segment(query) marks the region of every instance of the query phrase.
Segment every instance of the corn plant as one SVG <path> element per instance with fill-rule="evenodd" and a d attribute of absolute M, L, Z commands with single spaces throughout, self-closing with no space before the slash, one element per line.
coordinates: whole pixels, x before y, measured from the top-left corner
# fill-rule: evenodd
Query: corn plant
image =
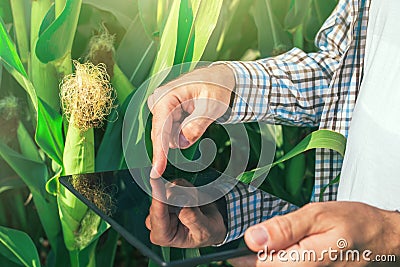
<path fill-rule="evenodd" d="M 336 0 L 224 0 L 118 0 L 114 1 L 100 0 L 0 0 L 0 85 L 0 123 L 4 129 L 0 129 L 0 201 L 0 224 L 28 232 L 33 241 L 21 231 L 0 227 L 0 264 L 6 266 L 20 265 L 29 266 L 112 266 L 116 257 L 118 235 L 108 229 L 108 225 L 93 213 L 59 184 L 57 178 L 63 174 L 73 174 L 126 168 L 121 141 L 123 117 L 129 101 L 135 90 L 149 77 L 176 64 L 192 62 L 183 72 L 193 69 L 198 61 L 233 60 L 252 60 L 284 52 L 295 45 L 310 51 L 314 49 L 312 40 L 319 27 L 335 5 Z M 270 184 L 264 186 L 272 192 L 271 184 L 281 189 L 280 180 L 273 177 L 287 177 L 290 186 L 284 189 L 294 201 L 304 202 L 309 192 L 311 177 L 310 156 L 299 155 L 288 164 L 280 163 L 271 174 Z M 292 148 L 305 133 L 303 129 L 285 128 L 276 136 L 278 145 L 277 158 Z M 223 169 L 225 156 L 230 149 L 222 130 L 214 124 L 206 134 L 215 140 L 219 153 L 212 166 Z M 137 110 L 137 120 L 133 126 L 137 135 L 142 134 L 147 138 L 142 124 L 146 97 L 163 81 L 157 81 L 150 86 Z M 194 249 L 177 252 L 163 247 L 163 254 L 167 259 L 174 252 L 191 258 L 200 252 Z M 253 168 L 257 158 L 257 138 L 254 138 L 249 170 Z M 256 126 L 248 123 L 247 130 L 256 137 L 260 132 Z M 13 207 L 4 204 L 11 199 L 5 192 L 16 192 L 12 199 Z M 13 106 L 20 107 L 17 113 L 10 111 Z M 132 251 L 126 245 L 118 251 Z M 131 255 L 127 255 L 125 261 L 131 260 Z"/>

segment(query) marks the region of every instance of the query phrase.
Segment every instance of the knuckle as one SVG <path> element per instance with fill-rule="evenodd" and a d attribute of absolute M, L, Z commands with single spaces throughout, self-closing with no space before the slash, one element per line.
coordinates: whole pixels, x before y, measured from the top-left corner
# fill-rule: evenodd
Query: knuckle
<path fill-rule="evenodd" d="M 199 125 L 193 122 L 191 122 L 191 123 L 185 126 L 186 130 L 187 133 L 184 132 L 184 135 L 189 142 L 192 143 L 196 141 L 197 139 L 201 137 L 203 132 Z"/>
<path fill-rule="evenodd" d="M 190 208 L 183 208 L 182 212 L 181 210 L 181 215 L 182 215 L 180 219 L 185 225 L 191 225 L 196 223 L 198 219 L 195 212 Z"/>
<path fill-rule="evenodd" d="M 273 232 L 280 233 L 280 234 L 284 240 L 292 240 L 294 239 L 293 226 L 290 220 L 288 219 L 284 216 L 275 216 L 271 221 L 272 225 L 270 233 L 271 235 Z"/>
<path fill-rule="evenodd" d="M 310 203 L 304 206 L 303 208 L 307 213 L 311 213 L 313 218 L 318 221 L 321 220 L 325 220 L 323 219 L 330 215 L 328 214 L 327 213 L 327 207 L 322 203 L 314 202 L 316 203 Z"/>
<path fill-rule="evenodd" d="M 200 241 L 203 243 L 207 242 L 211 240 L 212 240 L 212 238 L 211 234 L 208 229 L 203 229 L 202 231 L 201 229 L 200 236 Z"/>
<path fill-rule="evenodd" d="M 193 137 L 197 139 L 197 138 L 201 137 L 202 133 L 203 133 L 203 129 L 201 129 L 201 126 L 196 123 L 195 122 L 192 128 Z"/>
<path fill-rule="evenodd" d="M 320 209 L 320 207 L 321 203 L 317 202 L 312 202 L 307 204 L 302 208 L 310 210 L 311 208 L 311 210 Z"/>
<path fill-rule="evenodd" d="M 309 212 L 312 214 L 312 219 L 313 217 L 315 221 L 319 222 L 323 222 L 327 220 L 332 220 L 332 217 L 330 213 L 329 214 L 330 209 L 321 203 L 312 203 L 308 205 Z"/>

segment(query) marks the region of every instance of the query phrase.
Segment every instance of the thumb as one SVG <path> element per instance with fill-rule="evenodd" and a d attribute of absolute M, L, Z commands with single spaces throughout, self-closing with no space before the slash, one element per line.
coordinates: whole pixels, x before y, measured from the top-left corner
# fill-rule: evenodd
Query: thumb
<path fill-rule="evenodd" d="M 190 115 L 183 120 L 181 124 L 181 132 L 185 138 L 187 142 L 181 142 L 180 147 L 184 148 L 188 147 L 197 141 L 204 133 L 209 126 L 211 124 L 219 118 L 224 114 L 227 108 L 228 107 L 221 102 L 213 99 L 201 98 L 193 100 L 194 108 Z"/>
<path fill-rule="evenodd" d="M 205 117 L 200 117 L 196 114 L 193 114 L 189 116 L 182 122 L 181 133 L 181 134 L 179 138 L 179 144 L 180 148 L 184 149 L 189 147 L 195 143 L 204 133 L 213 121 L 212 119 Z"/>
<path fill-rule="evenodd" d="M 305 237 L 309 235 L 318 233 L 322 231 L 320 224 L 316 222 L 316 216 L 317 214 L 316 209 L 308 207 L 316 205 L 307 205 L 309 206 L 283 216 L 278 216 L 249 228 L 245 234 L 245 240 L 247 245 L 251 250 L 256 251 L 263 249 L 267 246 L 269 250 L 280 250 L 285 249 L 297 243 Z"/>

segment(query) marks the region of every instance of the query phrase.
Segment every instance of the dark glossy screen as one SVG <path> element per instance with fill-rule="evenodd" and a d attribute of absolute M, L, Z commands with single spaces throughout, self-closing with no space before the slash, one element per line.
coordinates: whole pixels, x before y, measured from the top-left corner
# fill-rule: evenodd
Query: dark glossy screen
<path fill-rule="evenodd" d="M 143 179 L 144 183 L 149 185 L 148 180 L 150 168 L 144 168 L 140 169 L 114 171 L 61 177 L 59 181 L 81 200 L 105 220 L 131 244 L 139 250 L 142 254 L 163 266 L 194 266 L 200 264 L 218 260 L 223 260 L 251 253 L 243 244 L 241 240 L 236 241 L 220 247 L 209 247 L 200 249 L 201 255 L 193 258 L 186 258 L 184 250 L 171 248 L 174 252 L 175 258 L 171 258 L 169 262 L 164 259 L 160 247 L 152 244 L 149 239 L 149 232 L 144 223 L 149 211 L 151 201 L 151 197 L 140 188 L 133 177 Z M 169 166 L 163 176 L 166 179 L 183 178 L 196 185 L 203 185 L 208 183 L 219 177 L 220 173 L 210 168 L 204 170 L 196 173 L 189 173 Z M 85 182 L 81 185 L 80 180 Z"/>

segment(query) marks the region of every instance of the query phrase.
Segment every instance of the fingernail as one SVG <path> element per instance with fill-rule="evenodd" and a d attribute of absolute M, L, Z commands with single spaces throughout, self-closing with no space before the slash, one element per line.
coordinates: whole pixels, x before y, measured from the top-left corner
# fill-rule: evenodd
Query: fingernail
<path fill-rule="evenodd" d="M 179 146 L 182 147 L 187 147 L 190 143 L 183 134 L 182 131 L 179 135 Z"/>
<path fill-rule="evenodd" d="M 249 237 L 252 241 L 258 245 L 263 246 L 261 245 L 266 245 L 267 241 L 268 241 L 268 237 L 266 232 L 263 228 L 259 227 L 255 227 L 249 230 Z"/>

